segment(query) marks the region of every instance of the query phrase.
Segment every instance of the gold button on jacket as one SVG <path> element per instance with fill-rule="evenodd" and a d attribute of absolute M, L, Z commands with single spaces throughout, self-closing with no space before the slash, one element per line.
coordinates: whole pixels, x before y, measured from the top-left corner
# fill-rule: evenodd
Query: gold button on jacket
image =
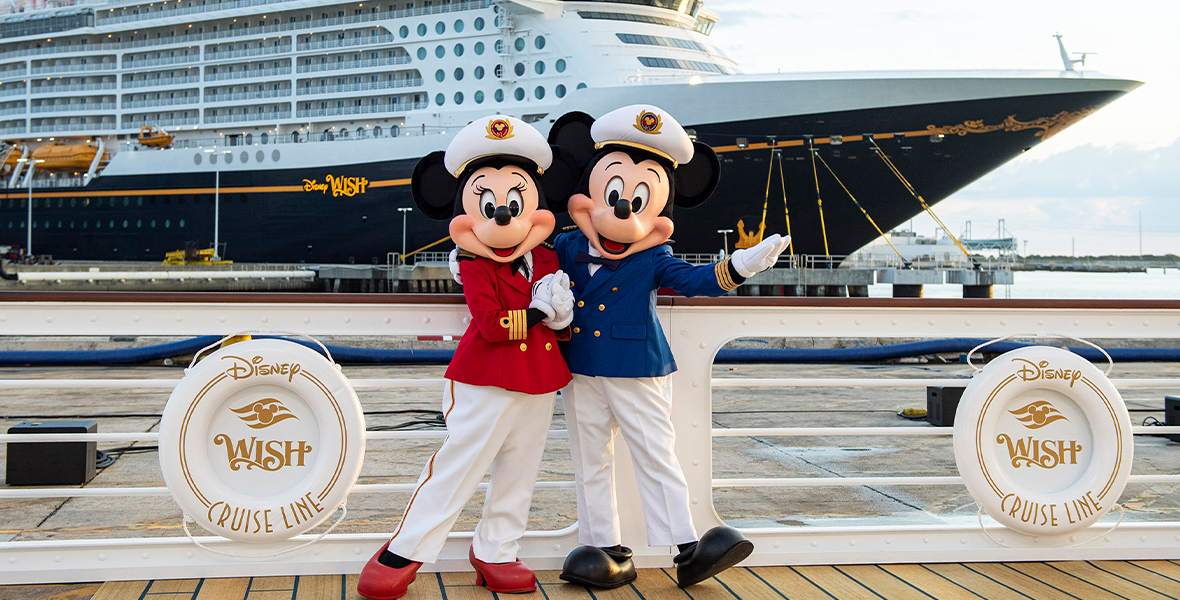
<path fill-rule="evenodd" d="M 522 343 L 520 345 L 520 349 L 523 353 L 523 351 L 527 351 L 527 344 L 523 343 Z"/>

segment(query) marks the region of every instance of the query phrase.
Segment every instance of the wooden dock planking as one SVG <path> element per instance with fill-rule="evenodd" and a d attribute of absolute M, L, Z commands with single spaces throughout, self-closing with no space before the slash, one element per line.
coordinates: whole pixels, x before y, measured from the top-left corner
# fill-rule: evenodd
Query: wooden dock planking
<path fill-rule="evenodd" d="M 589 589 L 560 581 L 557 571 L 538 571 L 539 594 L 520 596 L 521 600 L 840 600 L 852 599 L 911 600 L 1009 599 L 1022 600 L 1160 600 L 1180 598 L 1180 563 L 1161 561 L 1083 561 L 1000 563 L 855 565 L 779 567 L 737 567 L 685 590 L 676 586 L 674 569 L 641 569 L 635 582 L 612 590 Z M 0 586 L 0 600 L 364 600 L 356 592 L 357 575 L 139 581 L 39 586 Z M 506 594 L 493 594 L 475 583 L 474 573 L 421 573 L 403 600 L 506 600 Z"/>

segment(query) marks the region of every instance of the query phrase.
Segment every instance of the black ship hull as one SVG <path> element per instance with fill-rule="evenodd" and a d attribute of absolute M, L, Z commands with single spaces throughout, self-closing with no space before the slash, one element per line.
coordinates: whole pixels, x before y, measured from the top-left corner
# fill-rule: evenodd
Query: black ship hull
<path fill-rule="evenodd" d="M 702 141 L 718 149 L 723 168 L 720 187 L 712 199 L 697 209 L 677 211 L 674 252 L 678 254 L 716 254 L 724 240 L 719 230 L 730 229 L 729 250 L 740 240 L 737 229 L 756 232 L 764 221 L 766 234 L 788 232 L 788 212 L 795 254 L 846 256 L 876 238 L 879 233 L 849 196 L 849 192 L 884 232 L 924 210 L 902 181 L 903 176 L 927 202 L 933 205 L 1124 93 L 1120 90 L 1012 97 L 726 122 L 688 124 Z M 385 263 L 390 253 L 413 252 L 447 236 L 447 223 L 429 221 L 415 210 L 405 215 L 407 234 L 403 242 L 403 207 L 413 207 L 408 182 L 417 158 L 355 164 L 310 172 L 304 169 L 221 172 L 217 186 L 209 173 L 100 176 L 85 187 L 33 188 L 33 252 L 70 260 L 161 260 L 166 252 L 192 245 L 210 247 L 214 238 L 215 207 L 220 211 L 219 241 L 225 246 L 224 257 L 238 262 Z M 18 187 L 0 191 L 0 244 L 25 246 L 28 189 Z M 895 174 L 877 154 L 879 148 L 895 164 Z M 449 241 L 430 249 L 448 251 Z"/>

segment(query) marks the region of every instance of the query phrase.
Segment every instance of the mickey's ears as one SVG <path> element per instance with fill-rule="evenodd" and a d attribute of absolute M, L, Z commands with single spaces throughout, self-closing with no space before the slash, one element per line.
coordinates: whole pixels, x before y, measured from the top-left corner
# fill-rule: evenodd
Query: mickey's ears
<path fill-rule="evenodd" d="M 693 142 L 694 152 L 692 160 L 687 163 L 681 164 L 675 169 L 676 197 L 674 201 L 675 206 L 691 208 L 701 204 L 709 198 L 718 185 L 720 174 L 720 164 L 716 154 L 708 145 L 698 142 Z"/>
<path fill-rule="evenodd" d="M 575 160 L 571 152 L 560 146 L 552 146 L 553 160 L 550 166 L 541 177 L 541 183 L 544 190 L 548 209 L 556 214 L 566 212 L 569 198 L 573 195 L 582 176 L 584 164 Z"/>
<path fill-rule="evenodd" d="M 445 152 L 435 151 L 422 158 L 416 165 L 411 182 L 411 192 L 416 205 L 423 214 L 432 220 L 449 220 L 454 214 L 454 205 L 459 181 L 449 172 L 444 163 Z"/>
<path fill-rule="evenodd" d="M 596 152 L 595 144 L 591 136 L 591 128 L 595 121 L 594 117 L 582 112 L 570 112 L 560 117 L 551 127 L 548 139 L 549 145 L 558 146 L 568 153 L 568 159 L 574 164 L 583 166 L 589 163 Z"/>

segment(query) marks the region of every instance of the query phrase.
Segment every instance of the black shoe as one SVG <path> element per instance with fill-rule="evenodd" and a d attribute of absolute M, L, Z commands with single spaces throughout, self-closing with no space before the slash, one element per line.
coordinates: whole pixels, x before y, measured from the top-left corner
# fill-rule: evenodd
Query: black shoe
<path fill-rule="evenodd" d="M 695 545 L 683 551 L 673 559 L 676 566 L 678 587 L 685 588 L 710 578 L 742 561 L 752 553 L 754 545 L 735 529 L 727 526 L 721 526 L 708 530 Z"/>
<path fill-rule="evenodd" d="M 632 559 L 632 551 L 628 548 L 620 546 L 618 550 L 609 548 L 601 548 L 590 546 L 581 546 L 570 553 L 565 561 L 560 579 L 585 586 L 609 589 L 619 587 L 635 580 L 637 576 Z"/>

